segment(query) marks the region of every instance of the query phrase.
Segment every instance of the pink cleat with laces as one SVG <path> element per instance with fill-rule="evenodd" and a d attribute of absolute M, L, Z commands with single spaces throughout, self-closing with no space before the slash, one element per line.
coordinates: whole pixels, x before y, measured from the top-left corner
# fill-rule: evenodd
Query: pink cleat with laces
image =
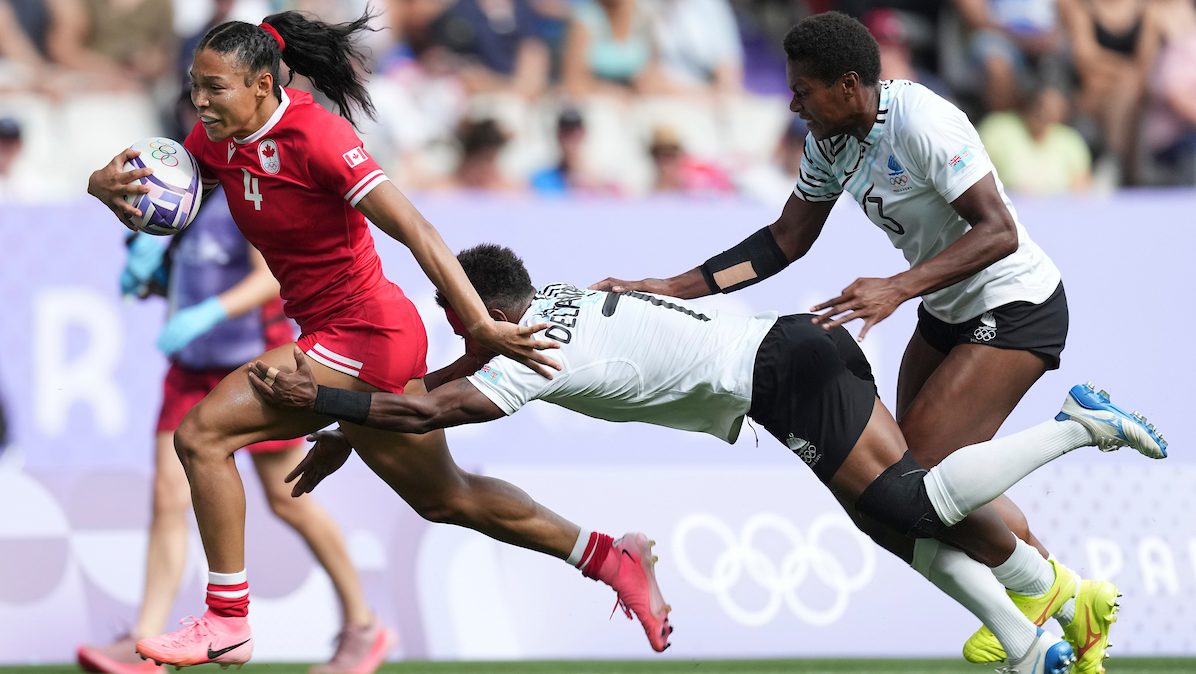
<path fill-rule="evenodd" d="M 80 646 L 77 651 L 77 662 L 84 671 L 99 674 L 162 674 L 163 668 L 140 658 L 135 649 L 135 639 L 129 635 L 122 635 L 110 644 L 101 646 L 91 645 Z"/>
<path fill-rule="evenodd" d="M 337 645 L 335 653 L 329 662 L 313 666 L 308 674 L 373 674 L 381 665 L 389 652 L 398 642 L 397 635 L 385 626 L 375 617 L 369 626 L 346 626 L 338 635 L 336 641 Z"/>
<path fill-rule="evenodd" d="M 208 609 L 200 618 L 189 617 L 180 622 L 184 625 L 182 629 L 136 642 L 136 651 L 145 659 L 160 664 L 174 665 L 178 668 L 209 663 L 215 663 L 226 669 L 231 666 L 239 668 L 251 659 L 253 648 L 251 631 L 247 617 L 220 617 Z"/>
<path fill-rule="evenodd" d="M 614 566 L 613 572 L 604 575 L 600 579 L 615 589 L 618 597 L 616 608 L 621 607 L 628 618 L 637 617 L 641 623 L 653 649 L 660 653 L 670 646 L 668 639 L 673 630 L 668 618 L 671 608 L 664 600 L 656 580 L 654 569 L 657 557 L 651 554 L 652 546 L 656 544 L 643 533 L 629 533 L 612 543 L 611 554 L 619 555 L 618 565 L 604 565 L 604 572 L 607 566 Z"/>

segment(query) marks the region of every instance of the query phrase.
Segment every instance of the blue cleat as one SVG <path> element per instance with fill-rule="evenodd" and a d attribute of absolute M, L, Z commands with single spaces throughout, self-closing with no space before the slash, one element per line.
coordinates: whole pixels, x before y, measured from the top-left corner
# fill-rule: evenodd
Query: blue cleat
<path fill-rule="evenodd" d="M 1098 391 L 1090 384 L 1072 386 L 1059 414 L 1054 418 L 1058 421 L 1073 420 L 1083 425 L 1092 437 L 1093 443 L 1102 451 L 1112 451 L 1124 446 L 1130 446 L 1148 458 L 1161 459 L 1166 457 L 1167 442 L 1160 432 L 1139 413 L 1128 413 L 1112 403 L 1106 391 Z"/>
<path fill-rule="evenodd" d="M 999 674 L 1070 674 L 1076 659 L 1072 646 L 1066 641 L 1038 627 L 1037 637 L 1026 654 L 1017 662 L 1009 662 L 1003 667 L 996 670 Z"/>

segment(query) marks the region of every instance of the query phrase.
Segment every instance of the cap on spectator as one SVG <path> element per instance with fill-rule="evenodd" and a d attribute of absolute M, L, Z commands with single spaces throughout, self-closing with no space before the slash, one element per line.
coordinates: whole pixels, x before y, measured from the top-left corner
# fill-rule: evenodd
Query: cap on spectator
<path fill-rule="evenodd" d="M 678 153 L 681 149 L 681 140 L 679 135 L 673 127 L 666 125 L 658 125 L 653 129 L 650 142 L 649 149 L 652 154 L 671 153 Z"/>
<path fill-rule="evenodd" d="M 19 140 L 21 137 L 21 129 L 20 125 L 15 118 L 8 116 L 0 117 L 0 139 L 9 140 Z"/>
<path fill-rule="evenodd" d="M 584 119 L 578 109 L 571 107 L 564 107 L 558 116 L 557 127 L 558 132 L 563 132 L 581 129 L 585 126 Z"/>

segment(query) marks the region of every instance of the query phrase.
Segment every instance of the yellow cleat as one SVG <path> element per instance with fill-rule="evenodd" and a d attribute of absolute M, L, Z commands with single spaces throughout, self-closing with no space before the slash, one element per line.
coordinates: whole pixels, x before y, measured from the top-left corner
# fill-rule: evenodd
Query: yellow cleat
<path fill-rule="evenodd" d="M 1117 620 L 1119 592 L 1114 584 L 1108 581 L 1085 580 L 1081 583 L 1076 599 L 1076 614 L 1072 622 L 1064 628 L 1064 636 L 1073 646 L 1077 660 L 1074 671 L 1077 674 L 1104 674 L 1105 670 L 1103 663 L 1106 657 L 1109 627 Z"/>
<path fill-rule="evenodd" d="M 1055 580 L 1051 587 L 1045 594 L 1038 596 L 1028 596 L 1008 591 L 1007 593 L 1020 611 L 1037 626 L 1041 626 L 1050 618 L 1061 609 L 1068 600 L 1077 595 L 1078 579 L 1074 573 L 1052 558 L 1048 560 L 1055 570 Z M 965 643 L 962 650 L 963 656 L 967 661 L 975 663 L 987 663 L 1004 661 L 1007 657 L 1002 645 L 990 629 L 982 625 Z M 1077 612 L 1079 607 L 1077 599 Z"/>

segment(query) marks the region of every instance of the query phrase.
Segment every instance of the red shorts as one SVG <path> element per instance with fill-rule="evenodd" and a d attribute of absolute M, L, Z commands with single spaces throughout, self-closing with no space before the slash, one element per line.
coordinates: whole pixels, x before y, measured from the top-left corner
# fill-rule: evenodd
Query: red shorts
<path fill-rule="evenodd" d="M 208 394 L 221 380 L 237 369 L 212 369 L 194 370 L 172 364 L 164 380 L 162 404 L 156 429 L 158 433 L 168 432 L 173 433 L 178 427 L 186 413 Z M 301 446 L 305 441 L 301 438 L 287 440 L 275 440 L 256 443 L 245 448 L 251 452 L 278 452 Z"/>
<path fill-rule="evenodd" d="M 396 285 L 388 283 L 369 297 L 356 301 L 349 307 L 316 329 L 304 331 L 297 343 L 309 358 L 323 365 L 351 376 L 385 391 L 401 393 L 409 381 L 423 377 L 426 373 L 427 337 L 424 325 L 414 305 Z"/>

